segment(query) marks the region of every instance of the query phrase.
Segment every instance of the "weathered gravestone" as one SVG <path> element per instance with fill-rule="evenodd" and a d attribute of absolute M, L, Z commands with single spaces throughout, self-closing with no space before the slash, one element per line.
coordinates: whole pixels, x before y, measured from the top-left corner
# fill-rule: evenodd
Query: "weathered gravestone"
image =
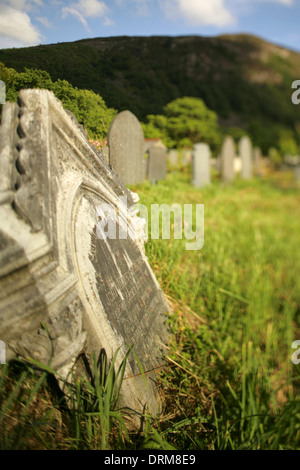
<path fill-rule="evenodd" d="M 111 168 L 117 173 L 118 173 L 125 185 L 135 185 L 144 181 L 144 137 L 143 130 L 137 118 L 129 111 L 123 111 L 115 117 L 110 126 L 108 134 L 109 160 Z"/>
<path fill-rule="evenodd" d="M 226 136 L 223 143 L 221 151 L 220 160 L 221 177 L 223 182 L 225 183 L 233 181 L 235 176 L 234 169 L 234 161 L 236 152 L 235 151 L 235 144 L 233 138 L 230 136 Z"/>
<path fill-rule="evenodd" d="M 105 147 L 101 149 L 100 153 L 103 159 L 108 166 L 109 164 L 109 150 L 108 146 L 105 146 Z"/>
<path fill-rule="evenodd" d="M 91 147 L 85 137 L 51 92 L 44 90 L 21 90 L 18 104 L 7 103 L 3 106 L 0 133 L 0 339 L 5 342 L 8 361 L 15 356 L 30 357 L 51 367 L 65 380 L 72 368 L 75 372 L 86 363 L 90 364 L 93 351 L 98 355 L 102 350 L 110 360 L 118 350 L 116 368 L 120 363 L 131 345 L 146 372 L 164 364 L 164 349 L 168 336 L 165 320 L 169 307 L 144 254 L 144 234 L 141 228 L 141 220 L 132 209 L 136 198 Z M 130 353 L 121 392 L 123 404 L 141 412 L 146 404 L 152 413 L 158 412 L 159 402 L 154 385 L 155 373 L 146 374 L 146 386 L 134 354 Z M 114 219 L 117 237 L 113 237 L 113 230 L 106 235 L 108 225 Z"/>
<path fill-rule="evenodd" d="M 166 179 L 167 168 L 166 161 L 167 155 L 166 150 L 167 149 L 157 145 L 153 145 L 155 146 L 150 147 L 149 151 L 148 162 L 148 166 L 147 170 L 148 178 L 151 184 L 155 184 L 157 181 L 161 180 Z"/>
<path fill-rule="evenodd" d="M 244 136 L 240 139 L 239 146 L 239 153 L 241 160 L 241 170 L 240 174 L 242 179 L 249 179 L 252 177 L 253 167 L 253 150 L 251 141 L 248 136 Z"/>
<path fill-rule="evenodd" d="M 211 180 L 210 171 L 210 158 L 211 152 L 208 144 L 204 143 L 199 143 L 194 145 L 192 156 L 192 161 L 193 175 L 192 184 L 196 187 L 201 187 L 210 184 Z"/>
<path fill-rule="evenodd" d="M 177 150 L 171 149 L 168 154 L 168 158 L 169 162 L 172 166 L 177 166 L 178 164 L 178 154 Z"/>

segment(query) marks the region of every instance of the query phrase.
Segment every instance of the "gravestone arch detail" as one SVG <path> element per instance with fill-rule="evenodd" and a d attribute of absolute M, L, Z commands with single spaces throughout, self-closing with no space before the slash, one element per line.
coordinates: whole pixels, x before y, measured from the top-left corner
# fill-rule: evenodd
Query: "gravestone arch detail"
<path fill-rule="evenodd" d="M 145 371 L 149 371 L 145 385 L 133 355 L 129 357 L 125 374 L 127 379 L 121 387 L 123 404 L 141 412 L 146 405 L 153 414 L 159 411 L 160 405 L 155 385 L 155 372 L 149 372 L 162 365 L 168 336 L 166 316 L 170 308 L 145 256 L 144 239 L 139 218 L 132 209 L 138 198 L 126 188 L 119 177 L 90 146 L 85 136 L 51 92 L 44 90 L 21 90 L 18 104 L 6 103 L 3 108 L 0 130 L 0 242 L 0 340 L 5 342 L 8 361 L 14 357 L 32 358 L 53 368 L 61 379 L 67 379 L 83 353 L 89 361 L 93 352 L 97 354 L 104 350 L 109 360 L 118 349 L 117 367 L 129 347 L 133 346 Z M 96 208 L 103 203 L 109 204 L 120 215 L 119 222 L 128 226 L 130 236 L 124 239 L 101 239 L 96 235 L 99 216 Z"/>

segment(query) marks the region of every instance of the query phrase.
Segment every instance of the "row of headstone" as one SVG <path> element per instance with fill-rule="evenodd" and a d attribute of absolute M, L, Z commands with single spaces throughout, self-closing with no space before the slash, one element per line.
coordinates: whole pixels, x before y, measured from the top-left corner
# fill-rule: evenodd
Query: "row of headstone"
<path fill-rule="evenodd" d="M 170 168 L 178 166 L 179 154 L 176 149 L 172 149 L 168 152 L 165 146 L 160 139 L 144 139 L 143 129 L 137 118 L 129 111 L 123 111 L 117 115 L 111 124 L 108 135 L 108 152 L 103 152 L 103 158 L 120 177 L 125 185 L 135 185 L 144 182 L 147 177 L 152 185 L 166 178 L 168 160 Z M 262 156 L 259 147 L 253 148 L 250 138 L 246 136 L 241 137 L 237 150 L 232 136 L 227 136 L 224 140 L 220 155 L 215 167 L 220 170 L 222 182 L 228 183 L 234 180 L 238 173 L 243 180 L 251 179 L 254 174 L 261 177 L 261 168 Z M 210 183 L 210 171 L 212 164 L 210 157 L 210 149 L 206 143 L 197 143 L 192 151 L 183 149 L 181 164 L 186 165 L 192 164 L 193 184 L 196 188 Z M 295 175 L 298 180 L 300 171 L 298 164 L 295 168 Z"/>
<path fill-rule="evenodd" d="M 221 175 L 221 180 L 225 183 L 230 183 L 235 179 L 236 174 L 240 174 L 241 178 L 246 180 L 252 178 L 253 174 L 260 175 L 262 157 L 260 149 L 256 147 L 253 149 L 251 141 L 248 136 L 243 136 L 240 140 L 238 147 L 238 156 L 236 150 L 236 146 L 234 140 L 231 136 L 226 136 L 223 142 L 220 155 L 216 167 Z M 211 179 L 210 174 L 212 165 L 210 147 L 205 143 L 199 143 L 194 146 L 192 154 L 192 167 L 193 177 L 192 182 L 195 187 L 200 187 L 209 184 Z"/>

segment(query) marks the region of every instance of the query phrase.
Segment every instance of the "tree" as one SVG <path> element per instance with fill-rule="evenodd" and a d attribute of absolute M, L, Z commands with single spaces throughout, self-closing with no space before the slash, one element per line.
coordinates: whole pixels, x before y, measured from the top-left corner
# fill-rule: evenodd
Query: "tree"
<path fill-rule="evenodd" d="M 299 153 L 299 147 L 294 137 L 294 133 L 291 131 L 286 129 L 282 129 L 280 130 L 279 141 L 279 148 L 280 152 L 284 155 L 298 155 Z"/>
<path fill-rule="evenodd" d="M 76 93 L 76 97 L 78 109 L 78 114 L 79 120 L 88 131 L 90 137 L 94 138 L 101 137 L 106 137 L 109 129 L 110 124 L 116 115 L 117 114 L 117 110 L 107 107 L 102 97 L 90 90 L 78 90 Z"/>
<path fill-rule="evenodd" d="M 147 116 L 147 122 L 145 126 L 146 136 L 150 138 L 160 135 L 167 146 L 172 147 L 176 146 L 178 147 L 191 146 L 200 141 L 205 141 L 214 149 L 220 145 L 221 141 L 221 131 L 218 123 L 218 119 L 216 113 L 210 110 L 200 98 L 184 97 L 172 101 L 164 107 L 164 115 L 153 115 Z"/>

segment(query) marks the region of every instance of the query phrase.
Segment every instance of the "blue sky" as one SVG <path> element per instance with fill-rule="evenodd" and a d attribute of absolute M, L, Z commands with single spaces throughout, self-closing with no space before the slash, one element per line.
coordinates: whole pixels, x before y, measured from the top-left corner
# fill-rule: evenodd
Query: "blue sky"
<path fill-rule="evenodd" d="M 213 36 L 225 33 L 237 33 L 244 32 L 257 35 L 267 40 L 300 52 L 300 0 L 66 0 L 0 0 L 0 48 L 29 46 L 79 40 L 84 38 L 118 36 L 137 36 L 166 35 L 172 36 L 185 35 L 196 35 Z"/>

